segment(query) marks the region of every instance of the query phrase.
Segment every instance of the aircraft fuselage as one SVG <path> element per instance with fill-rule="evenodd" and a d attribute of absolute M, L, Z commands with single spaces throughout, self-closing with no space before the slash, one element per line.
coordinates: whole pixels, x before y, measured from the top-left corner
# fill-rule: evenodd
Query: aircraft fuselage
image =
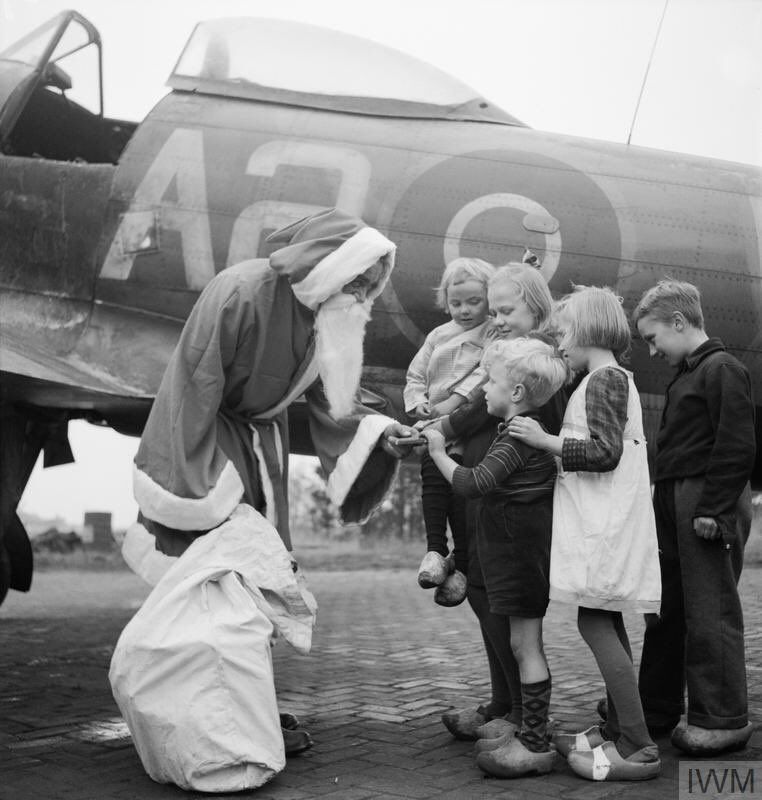
<path fill-rule="evenodd" d="M 391 398 L 400 413 L 399 395 L 407 364 L 427 331 L 444 320 L 432 301 L 445 262 L 459 255 L 477 256 L 497 264 L 519 259 L 527 246 L 537 253 L 554 296 L 563 295 L 574 283 L 614 286 L 629 312 L 645 289 L 667 276 L 696 283 L 702 291 L 709 333 L 719 336 L 750 370 L 757 399 L 762 396 L 762 276 L 759 259 L 762 224 L 762 171 L 745 165 L 556 135 L 502 124 L 364 116 L 174 91 L 162 100 L 137 129 L 116 166 L 1 157 L 3 337 L 20 338 L 41 368 L 36 372 L 20 363 L 13 379 L 26 385 L 24 399 L 54 405 L 57 386 L 62 407 L 94 413 L 138 432 L 184 320 L 200 290 L 216 272 L 238 261 L 267 254 L 263 240 L 270 231 L 321 207 L 338 205 L 380 229 L 398 245 L 397 264 L 390 286 L 377 302 L 366 345 L 367 386 Z M 637 343 L 631 361 L 651 434 L 659 418 L 663 390 L 672 372 Z"/>

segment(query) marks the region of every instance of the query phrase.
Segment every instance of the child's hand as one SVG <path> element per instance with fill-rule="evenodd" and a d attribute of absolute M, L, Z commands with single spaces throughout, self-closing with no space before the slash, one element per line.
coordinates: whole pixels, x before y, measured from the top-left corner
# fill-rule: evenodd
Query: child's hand
<path fill-rule="evenodd" d="M 485 343 L 489 343 L 500 340 L 504 337 L 501 331 L 495 324 L 493 320 L 486 330 L 484 336 Z"/>
<path fill-rule="evenodd" d="M 422 435 L 428 442 L 429 453 L 432 454 L 439 452 L 445 453 L 445 439 L 441 432 L 430 426 L 422 431 Z"/>
<path fill-rule="evenodd" d="M 716 519 L 708 517 L 696 517 L 693 521 L 693 526 L 695 534 L 701 538 L 708 540 L 714 540 L 720 538 L 721 532 Z"/>
<path fill-rule="evenodd" d="M 431 410 L 428 401 L 420 404 L 414 409 L 413 414 L 417 419 L 425 420 L 431 418 Z"/>
<path fill-rule="evenodd" d="M 537 421 L 531 418 L 516 416 L 508 423 L 508 433 L 517 439 L 533 447 L 540 448 L 545 442 L 546 433 Z"/>
<path fill-rule="evenodd" d="M 413 427 L 418 431 L 421 432 L 426 429 L 430 428 L 444 434 L 442 427 L 442 418 L 434 418 L 436 419 L 424 420 L 415 423 Z"/>

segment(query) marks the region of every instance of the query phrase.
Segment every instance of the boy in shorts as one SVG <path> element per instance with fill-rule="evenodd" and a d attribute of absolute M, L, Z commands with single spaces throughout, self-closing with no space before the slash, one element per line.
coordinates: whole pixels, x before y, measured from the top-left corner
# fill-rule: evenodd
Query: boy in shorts
<path fill-rule="evenodd" d="M 519 666 L 523 720 L 520 730 L 506 731 L 497 747 L 478 754 L 477 765 L 494 776 L 511 777 L 551 771 L 555 755 L 548 743 L 546 732 L 551 681 L 542 643 L 542 621 L 548 605 L 550 548 L 553 496 L 556 473 L 555 457 L 521 442 L 507 433 L 507 422 L 516 415 L 537 418 L 538 410 L 561 388 L 567 377 L 565 362 L 552 345 L 535 338 L 522 337 L 494 342 L 485 353 L 483 361 L 490 376 L 484 388 L 489 413 L 504 420 L 484 459 L 473 468 L 462 467 L 447 455 L 443 435 L 432 428 L 422 430 L 429 444 L 429 454 L 458 495 L 480 499 L 476 542 L 491 612 L 504 618 L 506 629 L 510 630 L 511 646 Z"/>
<path fill-rule="evenodd" d="M 754 726 L 748 722 L 743 617 L 737 585 L 742 570 L 744 547 L 750 531 L 751 503 L 749 480 L 755 460 L 754 410 L 749 372 L 727 351 L 720 340 L 706 335 L 698 288 L 688 283 L 665 280 L 645 292 L 632 317 L 651 355 L 663 358 L 678 371 L 666 391 L 665 404 L 656 444 L 654 503 L 662 579 L 661 617 L 648 620 L 640 666 L 639 685 L 646 720 L 653 733 L 672 731 L 672 745 L 691 755 L 710 755 L 745 748 Z M 683 711 L 686 683 L 688 702 L 687 724 L 676 727 Z"/>

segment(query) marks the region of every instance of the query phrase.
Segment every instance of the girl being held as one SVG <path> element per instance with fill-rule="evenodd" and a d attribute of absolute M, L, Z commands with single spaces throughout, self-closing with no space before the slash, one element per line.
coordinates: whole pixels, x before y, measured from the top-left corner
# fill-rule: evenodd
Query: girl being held
<path fill-rule="evenodd" d="M 478 369 L 489 324 L 488 318 L 487 285 L 495 269 L 487 262 L 474 258 L 457 258 L 447 265 L 437 291 L 437 306 L 449 313 L 451 320 L 431 331 L 409 366 L 403 398 L 406 412 L 421 422 L 447 415 L 465 401 L 484 379 L 483 373 Z M 449 485 L 428 455 L 424 453 L 421 466 L 423 511 L 427 542 L 427 551 L 419 568 L 418 581 L 422 588 L 438 587 L 434 600 L 442 605 L 456 605 L 465 598 L 465 564 L 467 559 L 465 537 L 465 508 L 462 500 L 453 496 Z M 453 556 L 449 559 L 446 532 L 448 521 L 453 539 Z M 457 442 L 451 441 L 448 448 L 450 454 L 458 459 L 460 450 Z"/>
<path fill-rule="evenodd" d="M 579 734 L 558 734 L 553 741 L 576 773 L 591 780 L 641 780 L 655 777 L 661 771 L 658 750 L 646 728 L 630 647 L 622 617 L 623 609 L 649 614 L 659 611 L 661 590 L 656 535 L 639 396 L 630 373 L 619 366 L 617 359 L 630 348 L 630 331 L 621 303 L 610 289 L 582 286 L 559 303 L 557 322 L 560 349 L 572 370 L 588 371 L 569 401 L 558 437 L 545 432 L 532 418 L 515 417 L 507 428 L 513 437 L 558 456 L 559 470 L 554 492 L 550 576 L 550 599 L 578 605 L 578 626 L 602 673 L 608 695 L 608 717 L 604 728 L 594 727 Z"/>

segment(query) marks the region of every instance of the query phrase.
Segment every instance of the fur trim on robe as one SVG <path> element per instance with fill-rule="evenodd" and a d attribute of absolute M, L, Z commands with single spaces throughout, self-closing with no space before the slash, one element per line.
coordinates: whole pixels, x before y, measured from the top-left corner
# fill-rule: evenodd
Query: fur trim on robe
<path fill-rule="evenodd" d="M 363 472 L 368 468 L 371 455 L 374 451 L 383 431 L 396 420 L 379 414 L 372 414 L 362 418 L 358 426 L 357 432 L 342 455 L 337 459 L 335 467 L 329 476 L 327 485 L 329 498 L 340 510 L 342 521 L 364 523 L 386 495 L 396 475 L 396 468 L 391 472 L 385 470 L 381 479 L 374 482 L 372 493 L 366 492 L 363 500 L 362 507 L 358 507 L 348 496 Z"/>

